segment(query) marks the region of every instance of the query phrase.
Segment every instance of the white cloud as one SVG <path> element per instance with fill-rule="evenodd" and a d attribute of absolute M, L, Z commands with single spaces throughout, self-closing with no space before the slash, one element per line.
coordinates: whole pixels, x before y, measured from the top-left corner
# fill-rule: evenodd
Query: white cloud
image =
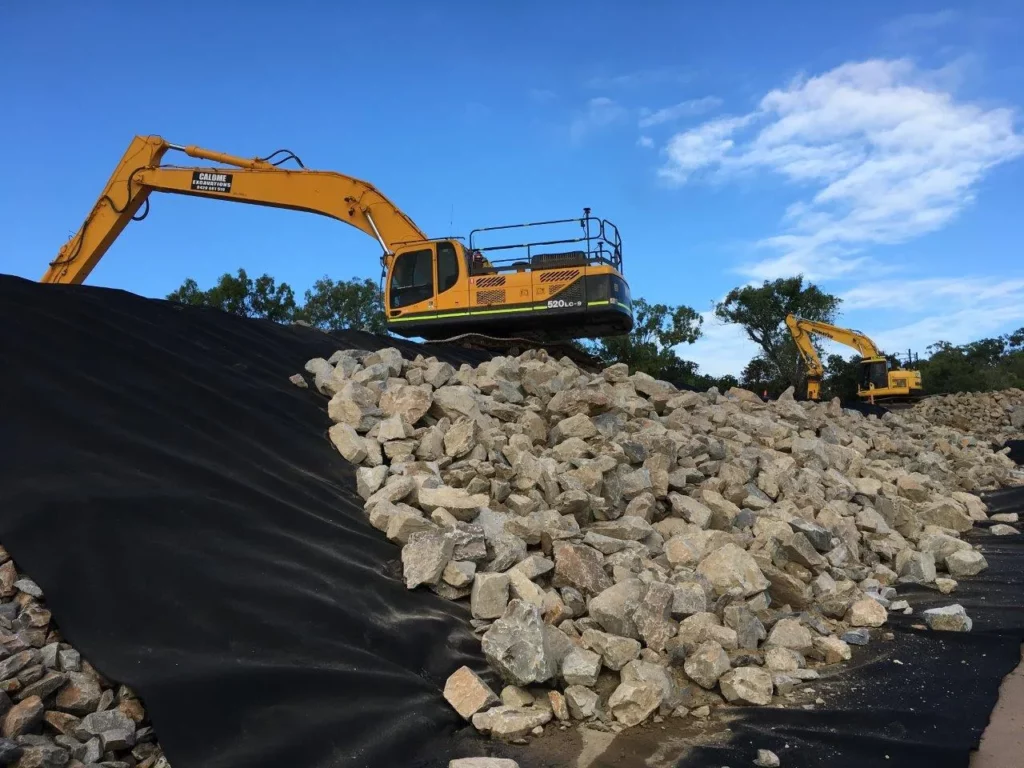
<path fill-rule="evenodd" d="M 748 339 L 741 326 L 734 324 L 727 324 L 715 316 L 713 310 L 700 313 L 703 319 L 702 336 L 693 345 L 681 345 L 675 349 L 680 357 L 698 362 L 700 373 L 714 376 L 733 375 L 739 378 L 740 373 L 750 360 L 756 355 L 760 348 Z"/>
<path fill-rule="evenodd" d="M 627 115 L 627 110 L 616 102 L 608 97 L 601 96 L 590 99 L 585 110 L 577 115 L 572 121 L 569 127 L 571 141 L 577 142 L 595 130 L 609 126 L 622 120 Z"/>
<path fill-rule="evenodd" d="M 642 135 L 637 139 L 637 146 L 645 148 L 654 148 L 654 142 L 652 138 L 648 136 Z"/>
<path fill-rule="evenodd" d="M 900 280 L 874 281 L 856 286 L 841 295 L 843 310 L 875 309 L 882 308 L 897 312 L 901 310 L 917 313 L 923 305 L 940 305 L 945 309 L 968 307 L 982 309 L 993 304 L 1018 304 L 1024 314 L 1024 278 L 1007 279 L 963 276 L 952 278 L 930 278 L 914 280 Z"/>
<path fill-rule="evenodd" d="M 761 239 L 756 245 L 777 255 L 742 265 L 740 273 L 762 280 L 802 272 L 811 280 L 847 275 L 863 263 L 862 251 L 871 245 L 896 244 L 940 229 L 973 201 L 977 186 L 991 168 L 1024 154 L 1024 137 L 1015 130 L 1013 111 L 1003 108 L 988 108 L 960 101 L 939 86 L 934 74 L 920 71 L 908 60 L 872 60 L 846 64 L 813 78 L 802 77 L 763 96 L 757 110 L 742 116 L 718 118 L 671 137 L 666 147 L 667 162 L 658 173 L 674 185 L 688 183 L 698 172 L 716 182 L 763 170 L 775 172 L 808 194 L 785 212 L 783 233 Z"/>
<path fill-rule="evenodd" d="M 587 87 L 600 90 L 619 88 L 623 89 L 670 83 L 685 83 L 691 79 L 690 73 L 683 69 L 672 67 L 661 67 L 640 70 L 616 75 L 604 75 L 591 77 L 586 83 Z"/>
<path fill-rule="evenodd" d="M 640 128 L 648 128 L 668 122 L 672 122 L 684 117 L 702 114 L 717 108 L 723 103 L 719 97 L 709 96 L 696 99 L 691 99 L 654 111 L 644 111 L 638 124 Z"/>

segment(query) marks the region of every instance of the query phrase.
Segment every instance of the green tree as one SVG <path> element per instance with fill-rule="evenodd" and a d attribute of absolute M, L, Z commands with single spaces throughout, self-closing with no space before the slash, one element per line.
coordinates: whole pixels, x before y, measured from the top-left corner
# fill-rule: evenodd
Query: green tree
<path fill-rule="evenodd" d="M 651 304 L 641 298 L 633 300 L 634 324 L 632 331 L 627 335 L 602 338 L 589 345 L 588 351 L 600 358 L 605 365 L 626 363 L 632 372 L 640 371 L 664 380 L 675 382 L 684 381 L 697 375 L 697 365 L 679 357 L 675 350 L 678 345 L 694 343 L 701 335 L 702 318 L 694 309 L 683 305 Z"/>
<path fill-rule="evenodd" d="M 248 277 L 246 270 L 239 268 L 235 277 L 225 272 L 213 287 L 204 291 L 199 289 L 197 282 L 189 277 L 179 288 L 167 296 L 169 300 L 189 305 L 214 307 L 233 314 L 249 317 L 263 318 L 279 322 L 286 322 L 294 318 L 297 308 L 293 289 L 286 283 L 277 284 L 273 278 L 265 274 L 254 280 Z"/>
<path fill-rule="evenodd" d="M 195 306 L 211 306 L 236 315 L 268 319 L 278 322 L 303 321 L 324 330 L 335 330 L 351 328 L 382 334 L 387 332 L 379 286 L 371 279 L 333 280 L 326 276 L 315 282 L 312 288 L 305 292 L 303 305 L 298 304 L 293 289 L 286 283 L 277 284 L 273 277 L 265 274 L 253 280 L 244 269 L 238 269 L 237 275 L 223 274 L 210 289 L 201 290 L 194 279 L 189 278 L 166 298 L 180 303 Z"/>
<path fill-rule="evenodd" d="M 1014 387 L 1024 387 L 1024 327 L 1014 332 L 995 338 L 988 338 L 956 346 L 942 340 L 928 347 L 929 358 L 921 362 L 922 383 L 926 391 L 931 394 L 971 391 L 989 391 Z"/>
<path fill-rule="evenodd" d="M 371 279 L 354 279 L 335 281 L 326 276 L 315 282 L 313 288 L 305 292 L 305 303 L 296 316 L 323 330 L 356 329 L 378 334 L 386 334 L 387 328 L 380 286 Z"/>
<path fill-rule="evenodd" d="M 791 385 L 800 390 L 804 382 L 804 375 L 796 346 L 785 324 L 787 314 L 822 322 L 833 322 L 842 299 L 826 293 L 810 282 L 805 283 L 802 274 L 795 277 L 766 281 L 760 286 L 745 286 L 734 289 L 715 308 L 715 315 L 724 321 L 741 325 L 749 338 L 762 349 L 742 377 L 744 383 L 761 387 L 757 391 L 768 389 L 771 394 L 776 394 Z"/>

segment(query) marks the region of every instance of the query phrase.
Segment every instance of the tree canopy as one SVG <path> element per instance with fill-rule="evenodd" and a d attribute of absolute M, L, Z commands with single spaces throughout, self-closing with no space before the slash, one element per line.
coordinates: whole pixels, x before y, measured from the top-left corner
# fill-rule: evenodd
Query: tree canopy
<path fill-rule="evenodd" d="M 760 347 L 760 351 L 740 376 L 744 385 L 757 391 L 767 390 L 775 396 L 790 385 L 800 389 L 803 385 L 805 377 L 797 348 L 785 324 L 785 318 L 789 313 L 805 319 L 832 323 L 842 300 L 825 292 L 810 282 L 805 283 L 802 274 L 795 277 L 763 282 L 762 286 L 745 286 L 733 289 L 715 308 L 715 315 L 724 321 L 742 326 L 748 338 Z"/>
<path fill-rule="evenodd" d="M 334 280 L 326 276 L 316 281 L 311 289 L 305 292 L 303 305 L 296 301 L 294 290 L 286 283 L 277 284 L 272 276 L 264 274 L 254 280 L 241 267 L 235 275 L 224 273 L 211 288 L 201 291 L 195 279 L 189 278 L 166 298 L 188 305 L 214 307 L 233 314 L 282 322 L 302 321 L 324 330 L 357 329 L 377 333 L 385 333 L 386 325 L 378 284 L 369 279 Z"/>

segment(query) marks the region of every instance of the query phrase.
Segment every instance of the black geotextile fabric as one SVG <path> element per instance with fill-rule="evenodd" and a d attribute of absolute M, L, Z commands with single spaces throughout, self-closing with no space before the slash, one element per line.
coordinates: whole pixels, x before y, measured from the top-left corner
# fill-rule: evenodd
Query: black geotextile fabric
<path fill-rule="evenodd" d="M 378 348 L 382 340 L 360 332 L 326 336 L 310 329 L 242 319 L 99 288 L 48 286 L 0 275 L 0 542 L 42 587 L 64 635 L 105 674 L 139 690 L 175 768 L 445 766 L 449 757 L 495 752 L 515 756 L 525 768 L 576 764 L 573 754 L 487 743 L 465 727 L 439 695 L 447 674 L 465 662 L 488 677 L 463 609 L 420 589 L 410 594 L 395 575 L 397 549 L 366 524 L 352 471 L 329 443 L 323 397 L 286 382 L 306 359 L 345 347 Z M 925 589 L 907 590 L 916 615 L 891 619 L 895 639 L 856 649 L 853 664 L 834 681 L 809 682 L 827 702 L 811 711 L 750 708 L 732 725 L 734 737 L 726 747 L 690 749 L 680 767 L 749 765 L 757 747 L 778 751 L 784 766 L 965 766 L 993 706 L 1001 678 L 1016 664 L 1024 627 L 1024 541 L 976 533 L 991 567 L 947 598 Z M 923 607 L 961 602 L 976 622 L 971 634 L 940 634 L 913 628 Z M 454 348 L 428 349 L 388 339 L 411 356 L 423 350 L 455 363 L 478 361 L 484 355 Z M 993 511 L 1024 511 L 1024 494 L 1016 490 L 986 497 Z M 594 768 L 616 765 L 610 751 Z M 636 735 L 649 748 L 656 732 Z"/>
<path fill-rule="evenodd" d="M 174 768 L 221 768 L 446 765 L 450 735 L 461 723 L 440 695 L 446 676 L 463 663 L 485 671 L 465 610 L 424 590 L 409 593 L 394 572 L 398 549 L 369 526 L 354 487 L 354 471 L 329 444 L 324 398 L 287 382 L 306 360 L 345 347 L 379 349 L 382 340 L 362 332 L 327 336 L 311 329 L 249 320 L 93 287 L 47 286 L 0 275 L 0 447 L 0 541 L 42 588 L 63 633 L 103 674 L 139 690 Z M 444 349 L 436 353 L 454 364 L 479 358 L 466 350 Z M 393 341 L 413 354 L 422 348 Z"/>
<path fill-rule="evenodd" d="M 915 585 L 897 587 L 915 610 L 910 616 L 890 612 L 890 621 L 867 647 L 855 647 L 853 661 L 833 679 L 807 682 L 826 703 L 813 709 L 744 708 L 727 746 L 693 748 L 676 768 L 750 764 L 759 748 L 775 750 L 785 768 L 895 766 L 902 768 L 965 768 L 994 707 L 1002 679 L 1020 663 L 1024 628 L 1024 536 L 994 537 L 983 530 L 988 523 L 966 537 L 973 544 L 980 544 L 990 567 L 978 576 L 961 579 L 955 592 L 947 597 L 934 589 Z M 924 627 L 921 611 L 955 603 L 962 604 L 974 623 L 971 633 L 933 632 Z M 991 512 L 1024 512 L 1024 487 L 982 494 Z M 891 642 L 881 638 L 882 632 L 893 632 Z"/>

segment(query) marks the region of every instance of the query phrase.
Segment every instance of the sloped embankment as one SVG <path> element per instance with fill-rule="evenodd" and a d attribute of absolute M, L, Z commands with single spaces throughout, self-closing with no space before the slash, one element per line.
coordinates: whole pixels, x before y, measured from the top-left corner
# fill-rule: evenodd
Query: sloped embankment
<path fill-rule="evenodd" d="M 243 320 L 105 289 L 49 286 L 0 275 L 0 357 L 4 362 L 0 432 L 0 542 L 41 588 L 65 639 L 106 678 L 139 692 L 173 767 L 398 765 L 444 754 L 435 740 L 459 722 L 439 694 L 449 672 L 464 663 L 479 667 L 478 649 L 456 607 L 438 598 L 412 595 L 385 570 L 397 553 L 366 521 L 351 468 L 338 458 L 325 433 L 330 422 L 312 397 L 287 383 L 295 359 L 330 354 L 340 346 L 379 348 L 381 340 L 358 332 L 335 340 L 311 330 Z"/>

